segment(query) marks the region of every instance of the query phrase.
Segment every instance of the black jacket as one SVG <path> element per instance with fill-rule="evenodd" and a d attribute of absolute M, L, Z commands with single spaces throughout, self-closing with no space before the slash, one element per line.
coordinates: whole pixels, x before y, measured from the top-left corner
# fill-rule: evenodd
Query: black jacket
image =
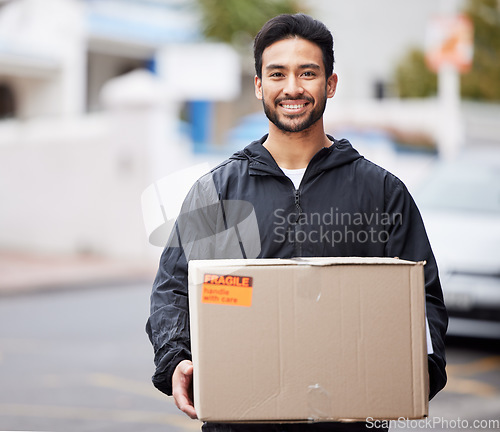
<path fill-rule="evenodd" d="M 321 149 L 310 161 L 298 191 L 284 174 L 262 144 L 266 140 L 265 136 L 233 156 L 196 182 L 186 198 L 174 231 L 162 255 L 151 298 L 151 315 L 145 328 L 154 347 L 156 370 L 152 381 L 158 389 L 170 395 L 172 391 L 171 378 L 176 365 L 182 360 L 191 358 L 190 350 L 187 287 L 187 261 L 191 259 L 230 258 L 279 258 L 325 256 L 395 257 L 416 261 L 425 261 L 426 309 L 434 351 L 428 358 L 431 398 L 446 384 L 444 338 L 448 320 L 445 308 L 436 264 L 419 211 L 403 183 L 395 176 L 365 159 L 345 140 L 335 140 L 331 147 Z"/>

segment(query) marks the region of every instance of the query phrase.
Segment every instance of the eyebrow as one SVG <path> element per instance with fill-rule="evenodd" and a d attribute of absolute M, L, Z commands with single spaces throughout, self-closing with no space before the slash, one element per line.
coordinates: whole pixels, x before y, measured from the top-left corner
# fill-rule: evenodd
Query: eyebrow
<path fill-rule="evenodd" d="M 304 64 L 299 66 L 300 69 L 310 69 L 310 68 L 318 70 L 320 69 L 320 66 L 314 63 L 310 63 L 308 64 Z M 266 70 L 277 69 L 285 69 L 287 68 L 283 65 L 277 64 L 270 64 L 265 67 Z"/>

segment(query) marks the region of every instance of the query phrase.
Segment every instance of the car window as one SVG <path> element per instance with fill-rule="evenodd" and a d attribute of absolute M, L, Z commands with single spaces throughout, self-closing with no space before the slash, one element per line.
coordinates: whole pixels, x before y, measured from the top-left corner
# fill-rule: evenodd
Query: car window
<path fill-rule="evenodd" d="M 434 173 L 422 186 L 415 196 L 419 207 L 440 210 L 449 210 L 500 213 L 500 166 L 484 164 L 458 163 L 440 166 Z"/>

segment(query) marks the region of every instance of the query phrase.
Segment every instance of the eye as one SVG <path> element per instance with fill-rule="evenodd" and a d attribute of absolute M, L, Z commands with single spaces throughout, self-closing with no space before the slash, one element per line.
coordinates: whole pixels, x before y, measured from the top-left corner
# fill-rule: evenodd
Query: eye
<path fill-rule="evenodd" d="M 269 75 L 272 78 L 280 78 L 284 76 L 283 73 L 279 72 L 274 72 Z"/>
<path fill-rule="evenodd" d="M 301 75 L 307 78 L 310 77 L 315 77 L 316 75 L 316 73 L 312 71 L 306 71 Z"/>

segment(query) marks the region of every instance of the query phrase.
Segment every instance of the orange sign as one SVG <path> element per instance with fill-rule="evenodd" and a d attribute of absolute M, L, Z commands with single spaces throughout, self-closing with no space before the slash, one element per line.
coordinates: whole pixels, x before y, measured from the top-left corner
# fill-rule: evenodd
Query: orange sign
<path fill-rule="evenodd" d="M 251 306 L 252 302 L 253 282 L 253 278 L 251 277 L 228 275 L 205 274 L 204 279 L 201 302 L 211 304 L 217 304 L 237 306 Z"/>
<path fill-rule="evenodd" d="M 473 24 L 467 16 L 463 15 L 458 15 L 454 16 L 439 16 L 432 18 L 429 24 L 427 32 L 427 38 L 426 61 L 430 69 L 436 72 L 444 65 L 447 64 L 454 66 L 461 72 L 465 72 L 469 70 L 472 64 L 473 54 Z"/>

